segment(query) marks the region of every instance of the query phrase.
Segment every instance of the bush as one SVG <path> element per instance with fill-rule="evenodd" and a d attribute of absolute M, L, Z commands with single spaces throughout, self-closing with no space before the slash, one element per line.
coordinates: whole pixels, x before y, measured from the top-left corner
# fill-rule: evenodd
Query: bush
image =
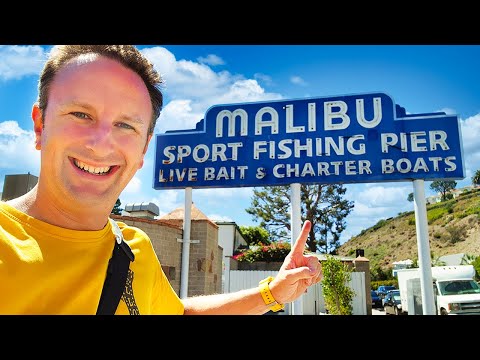
<path fill-rule="evenodd" d="M 290 251 L 291 247 L 290 243 L 286 242 L 274 242 L 266 246 L 262 244 L 253 247 L 233 256 L 233 258 L 240 262 L 245 261 L 251 263 L 257 261 L 272 262 L 283 261 Z"/>
<path fill-rule="evenodd" d="M 446 228 L 446 229 L 449 235 L 449 242 L 453 244 L 462 241 L 464 241 L 467 233 L 467 229 L 465 227 L 459 226 L 450 226 Z"/>
<path fill-rule="evenodd" d="M 375 230 L 379 229 L 384 226 L 388 223 L 388 220 L 382 219 L 380 220 L 372 227 L 374 231 Z"/>
<path fill-rule="evenodd" d="M 444 214 L 448 213 L 448 209 L 445 207 L 441 207 L 437 208 L 428 210 L 427 215 L 428 220 L 428 224 L 431 224 L 436 220 L 443 217 Z"/>
<path fill-rule="evenodd" d="M 477 256 L 473 262 L 471 263 L 474 267 L 475 271 L 475 277 L 478 282 L 480 279 L 480 256 Z"/>
<path fill-rule="evenodd" d="M 329 314 L 334 315 L 352 315 L 353 310 L 352 301 L 355 293 L 347 284 L 351 279 L 351 275 L 352 269 L 347 265 L 331 255 L 327 255 L 326 259 L 322 263 L 322 270 L 323 274 L 322 285 L 322 289 L 325 302 L 325 306 Z"/>

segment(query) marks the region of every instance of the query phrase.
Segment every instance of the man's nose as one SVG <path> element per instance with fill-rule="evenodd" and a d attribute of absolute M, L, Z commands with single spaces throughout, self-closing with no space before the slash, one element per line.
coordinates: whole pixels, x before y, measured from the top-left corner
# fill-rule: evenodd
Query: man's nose
<path fill-rule="evenodd" d="M 114 129 L 111 123 L 97 123 L 96 126 L 92 127 L 89 136 L 86 146 L 88 149 L 94 152 L 96 156 L 103 156 L 107 155 L 113 151 L 115 140 L 114 142 L 113 131 Z"/>

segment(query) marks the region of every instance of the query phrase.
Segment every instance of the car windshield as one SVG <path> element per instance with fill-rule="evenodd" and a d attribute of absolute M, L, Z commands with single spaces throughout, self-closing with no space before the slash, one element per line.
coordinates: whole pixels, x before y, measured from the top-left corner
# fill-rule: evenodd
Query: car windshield
<path fill-rule="evenodd" d="M 451 280 L 447 281 L 439 281 L 439 290 L 442 295 L 448 295 L 469 294 L 473 294 L 480 293 L 480 289 L 478 285 L 475 281 L 471 280 Z"/>
<path fill-rule="evenodd" d="M 399 301 L 401 301 L 400 292 L 398 291 L 393 291 L 391 294 L 392 297 L 393 295 L 394 300 Z"/>

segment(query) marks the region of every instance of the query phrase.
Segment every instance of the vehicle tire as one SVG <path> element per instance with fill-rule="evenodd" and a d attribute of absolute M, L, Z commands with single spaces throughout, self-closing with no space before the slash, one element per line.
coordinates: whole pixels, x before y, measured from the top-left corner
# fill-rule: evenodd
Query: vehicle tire
<path fill-rule="evenodd" d="M 448 314 L 446 310 L 442 308 L 440 312 L 441 315 L 448 315 Z"/>

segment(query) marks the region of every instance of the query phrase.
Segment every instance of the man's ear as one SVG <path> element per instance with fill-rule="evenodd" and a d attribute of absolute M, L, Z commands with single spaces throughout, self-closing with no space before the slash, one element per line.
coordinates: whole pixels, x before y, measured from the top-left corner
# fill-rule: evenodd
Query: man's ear
<path fill-rule="evenodd" d="M 142 156 L 142 159 L 139 165 L 139 169 L 141 169 L 143 167 L 144 161 L 144 157 L 148 149 L 149 143 L 151 139 L 153 134 L 149 134 L 147 138 L 146 144 L 145 145 Z"/>
<path fill-rule="evenodd" d="M 43 130 L 43 116 L 42 112 L 39 107 L 38 103 L 35 103 L 33 106 L 31 115 L 34 123 L 35 139 L 35 147 L 37 150 L 41 150 L 41 137 Z"/>

